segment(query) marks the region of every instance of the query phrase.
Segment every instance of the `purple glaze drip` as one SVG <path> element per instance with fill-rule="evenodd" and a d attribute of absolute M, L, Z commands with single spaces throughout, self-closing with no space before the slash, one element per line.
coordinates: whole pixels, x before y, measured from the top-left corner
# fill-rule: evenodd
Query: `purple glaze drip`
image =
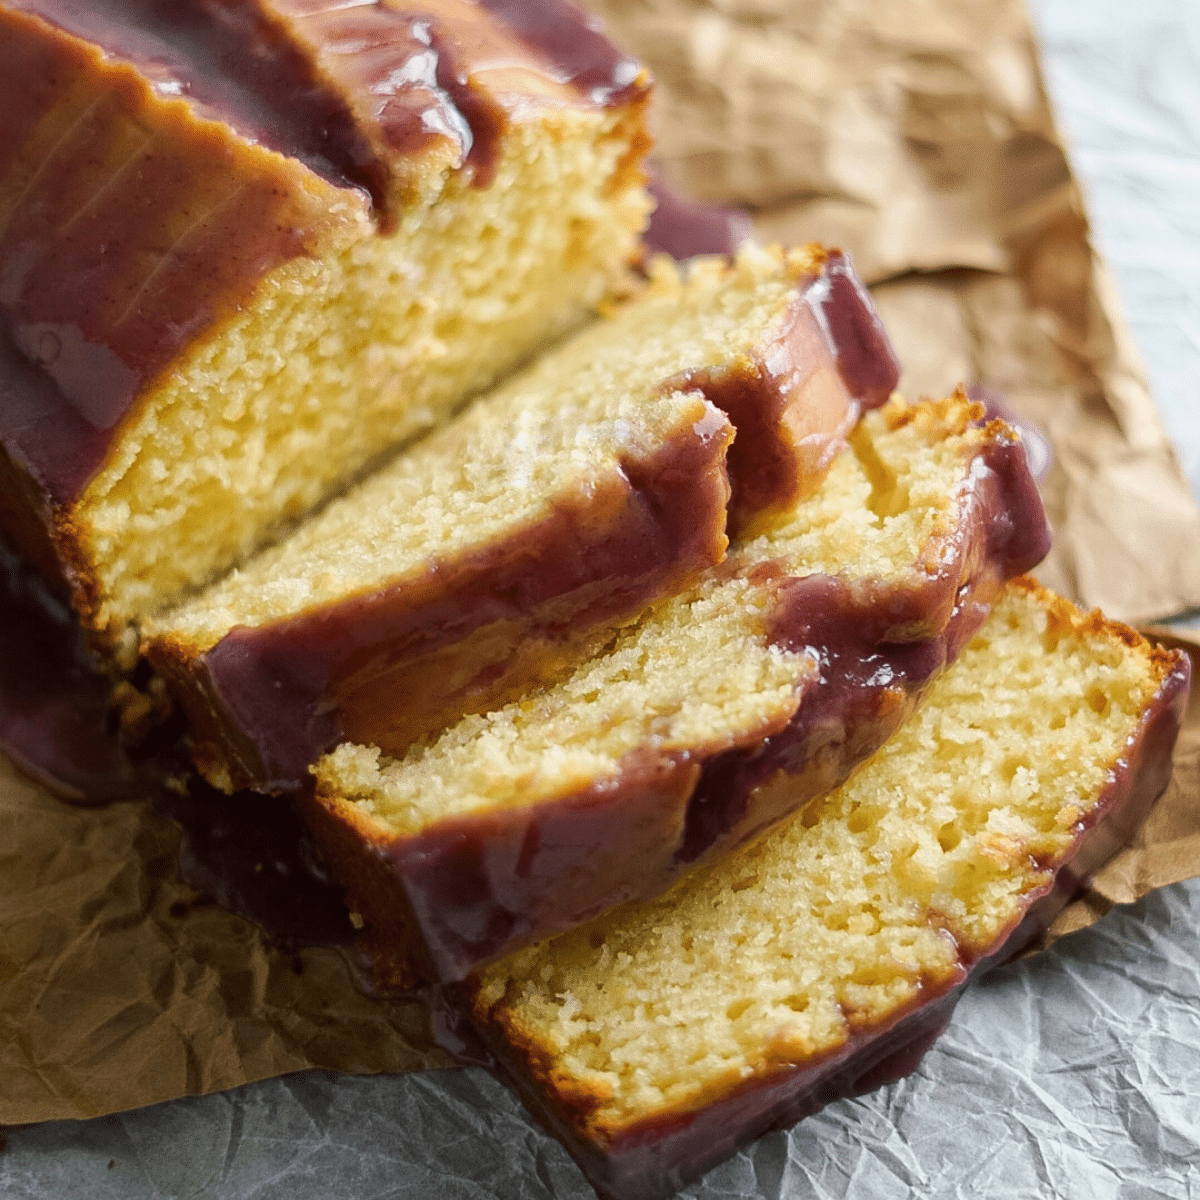
<path fill-rule="evenodd" d="M 475 187 L 486 187 L 492 182 L 505 120 L 504 114 L 498 107 L 472 88 L 467 66 L 458 62 L 450 45 L 435 29 L 430 29 L 430 45 L 436 56 L 436 85 L 439 93 L 446 97 L 447 112 L 458 116 L 457 124 L 460 131 L 460 163 L 472 168 L 472 181 Z"/>
<path fill-rule="evenodd" d="M 372 195 L 388 229 L 394 228 L 397 215 L 391 208 L 387 183 L 398 164 L 445 138 L 456 148 L 455 164 L 472 166 L 475 186 L 485 186 L 490 180 L 506 116 L 492 98 L 471 86 L 472 58 L 441 25 L 438 3 L 410 10 L 374 5 L 311 4 L 301 0 L 257 0 L 249 7 L 224 0 L 190 0 L 206 7 L 219 20 L 242 28 L 254 22 L 256 10 L 291 54 L 303 54 L 314 92 L 326 100 L 339 122 L 338 139 L 355 151 L 354 162 L 369 165 Z"/>
<path fill-rule="evenodd" d="M 855 272 L 850 257 L 839 251 L 830 251 L 825 271 L 808 290 L 805 299 L 820 324 L 826 344 L 835 358 L 848 391 L 867 410 L 885 404 L 899 382 L 900 365 L 868 291 Z M 646 249 L 684 259 L 703 254 L 732 254 L 752 233 L 751 218 L 743 210 L 700 203 L 680 196 L 655 175 L 647 185 L 657 202 L 645 238 Z"/>
<path fill-rule="evenodd" d="M 750 751 L 734 750 L 706 764 L 688 812 L 686 837 L 679 858 L 690 863 L 735 830 L 742 841 L 780 815 L 769 806 L 761 815 L 749 814 L 748 806 L 758 787 L 779 774 L 810 777 L 809 796 L 838 785 L 854 763 L 867 755 L 897 726 L 908 706 L 983 623 L 1002 581 L 1032 569 L 1046 555 L 1051 540 L 1044 512 L 1023 454 L 1012 441 L 987 442 L 971 476 L 972 491 L 965 523 L 977 549 L 960 540 L 954 550 L 961 558 L 953 611 L 943 630 L 933 638 L 906 635 L 906 626 L 917 629 L 938 606 L 923 590 L 894 588 L 876 595 L 873 604 L 855 600 L 850 582 L 838 577 L 814 575 L 789 581 L 774 621 L 776 641 L 790 650 L 814 652 L 821 666 L 821 686 L 808 690 L 787 727 Z M 943 574 L 943 587 L 956 577 Z"/>
<path fill-rule="evenodd" d="M 808 301 L 826 328 L 828 345 L 836 348 L 839 369 L 850 393 L 860 399 L 865 410 L 885 404 L 898 383 L 900 367 L 885 330 L 866 288 L 855 272 L 850 257 L 835 251 L 829 257 L 827 272 L 822 288 L 809 289 Z"/>
<path fill-rule="evenodd" d="M 87 648 L 77 624 L 61 603 L 48 593 L 36 573 L 0 549 L 0 748 L 18 767 L 62 799 L 81 805 L 146 800 L 183 829 L 179 863 L 181 878 L 210 900 L 258 924 L 273 940 L 291 947 L 350 944 L 353 935 L 340 888 L 332 884 L 289 800 L 243 793 L 228 797 L 191 778 L 178 723 L 166 723 L 133 747 L 122 737 L 111 703 L 111 683 Z"/>
<path fill-rule="evenodd" d="M 656 202 L 644 240 L 647 251 L 665 253 L 680 261 L 699 255 L 731 255 L 752 235 L 752 222 L 748 213 L 740 209 L 703 203 L 687 199 L 675 191 L 656 174 L 652 174 L 648 182 L 648 189 Z"/>
<path fill-rule="evenodd" d="M 21 769 L 59 797 L 76 804 L 96 804 L 148 795 L 159 786 L 164 774 L 151 749 L 126 745 L 111 704 L 112 685 L 88 650 L 77 624 L 61 603 L 47 591 L 36 572 L 0 548 L 0 749 Z"/>
<path fill-rule="evenodd" d="M 788 615 L 777 620 L 787 649 L 813 652 L 820 663 L 820 684 L 807 690 L 787 727 L 750 750 L 729 752 L 706 763 L 688 808 L 685 836 L 677 856 L 681 863 L 691 863 L 736 829 L 739 841 L 754 835 L 760 822 L 778 818 L 773 812 L 747 821 L 749 800 L 757 787 L 781 773 L 797 778 L 812 777 L 811 794 L 830 790 L 883 741 L 922 690 L 946 664 L 948 649 L 955 648 L 981 623 L 987 608 L 973 609 L 950 624 L 941 636 L 908 643 L 882 641 L 880 627 L 891 622 L 884 605 L 865 609 L 853 602 L 847 582 L 837 577 L 814 575 L 795 580 L 788 589 Z"/>
<path fill-rule="evenodd" d="M 184 792 L 162 789 L 154 799 L 154 810 L 173 819 L 182 829 L 179 863 L 180 878 L 202 894 L 202 902 L 214 903 L 257 924 L 274 943 L 290 948 L 351 945 L 355 937 L 340 887 L 334 883 L 297 816 L 291 797 L 273 797 L 250 793 L 222 794 L 193 777 Z"/>
<path fill-rule="evenodd" d="M 640 66 L 636 61 L 617 50 L 603 32 L 602 23 L 569 0 L 479 0 L 480 6 L 498 19 L 520 40 L 551 64 L 559 81 L 570 85 L 598 107 L 624 104 L 639 87 Z"/>
<path fill-rule="evenodd" d="M 520 693 L 546 659 L 568 657 L 584 635 L 632 613 L 718 560 L 723 550 L 725 507 L 729 493 L 722 461 L 730 430 L 723 422 L 708 436 L 693 431 L 644 458 L 625 457 L 609 481 L 597 477 L 589 494 L 557 500 L 533 523 L 487 545 L 433 562 L 419 575 L 377 587 L 373 592 L 257 627 L 236 627 L 202 655 L 197 669 L 175 677 L 169 653 L 163 655 L 162 671 L 173 679 L 198 728 L 211 716 L 232 770 L 252 786 L 283 791 L 306 784 L 309 764 L 343 740 L 369 742 L 392 754 L 490 698 L 489 708 L 504 700 L 478 672 L 467 687 L 444 691 L 463 671 L 453 647 L 468 646 L 463 662 L 476 653 L 479 667 L 495 671 L 497 686 Z M 473 632 L 491 629 L 491 640 L 483 652 L 470 650 Z M 436 677 L 439 663 L 448 677 Z"/>

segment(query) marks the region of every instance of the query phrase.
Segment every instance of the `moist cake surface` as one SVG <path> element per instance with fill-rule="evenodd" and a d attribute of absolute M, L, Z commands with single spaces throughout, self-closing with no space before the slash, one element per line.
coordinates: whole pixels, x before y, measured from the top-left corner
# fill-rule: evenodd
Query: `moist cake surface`
<path fill-rule="evenodd" d="M 895 382 L 895 363 L 868 299 L 842 256 L 813 246 L 786 254 L 750 248 L 733 262 L 694 262 L 684 275 L 662 262 L 647 290 L 627 307 L 556 349 L 439 433 L 407 452 L 279 545 L 149 627 L 145 641 L 152 659 L 174 683 L 193 721 L 195 753 L 209 777 L 225 786 L 298 787 L 316 756 L 344 740 L 367 741 L 394 755 L 467 712 L 492 710 L 585 653 L 588 640 L 684 585 L 723 555 L 727 527 L 768 522 L 816 486 L 864 407 L 881 403 Z"/>
<path fill-rule="evenodd" d="M 467 717 L 429 745 L 392 760 L 372 747 L 346 743 L 318 763 L 316 797 L 304 807 L 367 926 L 364 938 L 384 985 L 403 985 L 415 961 L 442 978 L 454 978 L 508 947 L 580 921 L 627 898 L 653 894 L 702 856 L 721 854 L 838 782 L 898 724 L 927 683 L 980 621 L 1002 580 L 1038 561 L 1046 547 L 1045 520 L 1018 441 L 1002 423 L 974 424 L 982 410 L 961 396 L 910 407 L 898 399 L 865 418 L 818 491 L 769 532 L 747 538 L 691 588 L 659 605 L 569 677 L 486 716 Z"/>

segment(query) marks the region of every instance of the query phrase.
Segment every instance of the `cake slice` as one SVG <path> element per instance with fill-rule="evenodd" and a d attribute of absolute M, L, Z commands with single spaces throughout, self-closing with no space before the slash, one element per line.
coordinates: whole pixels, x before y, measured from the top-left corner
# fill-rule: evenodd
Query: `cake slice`
<path fill-rule="evenodd" d="M 724 555 L 727 527 L 771 520 L 816 487 L 861 412 L 886 400 L 896 380 L 895 362 L 866 293 L 841 255 L 812 246 L 788 253 L 749 248 L 734 261 L 695 262 L 684 277 L 664 260 L 647 289 L 631 304 L 560 347 L 356 488 L 276 547 L 145 629 L 145 651 L 177 693 L 192 721 L 194 758 L 217 786 L 285 790 L 301 786 L 313 761 L 343 740 L 366 741 L 393 755 L 469 712 L 492 710 L 583 654 L 590 639 L 685 585 Z"/>
<path fill-rule="evenodd" d="M 135 649 L 131 627 L 227 569 L 404 441 L 425 430 L 583 320 L 613 291 L 624 292 L 649 205 L 642 178 L 648 78 L 567 1 L 428 0 L 414 5 L 336 3 L 319 0 L 4 0 L 0 19 L 0 479 L 0 530 L 49 575 L 67 583 L 83 620 L 111 643 Z"/>
<path fill-rule="evenodd" d="M 851 781 L 754 845 L 689 877 L 657 902 L 629 906 L 559 938 L 511 955 L 462 985 L 458 998 L 500 1069 L 550 1131 L 563 1141 L 601 1196 L 621 1200 L 663 1198 L 767 1129 L 786 1126 L 838 1097 L 867 1090 L 912 1070 L 945 1022 L 966 979 L 1021 948 L 1133 831 L 1166 784 L 1189 681 L 1189 664 L 1182 652 L 1154 649 L 1132 631 L 1076 609 L 1027 580 L 1012 584 L 988 623 L 931 689 L 924 706 Z"/>
<path fill-rule="evenodd" d="M 898 399 L 866 416 L 816 493 L 770 531 L 740 540 L 724 563 L 658 606 L 565 679 L 488 715 L 465 718 L 436 740 L 394 760 L 371 746 L 347 742 L 317 763 L 315 791 L 301 805 L 365 926 L 362 937 L 380 987 L 406 987 L 422 974 L 452 980 L 509 949 L 570 926 L 628 899 L 655 895 L 700 858 L 718 856 L 838 783 L 897 727 L 929 680 L 976 628 L 1003 580 L 1039 561 L 1049 541 L 1042 511 L 1017 435 L 1001 422 L 981 423 L 983 409 L 959 395 L 911 406 Z"/>

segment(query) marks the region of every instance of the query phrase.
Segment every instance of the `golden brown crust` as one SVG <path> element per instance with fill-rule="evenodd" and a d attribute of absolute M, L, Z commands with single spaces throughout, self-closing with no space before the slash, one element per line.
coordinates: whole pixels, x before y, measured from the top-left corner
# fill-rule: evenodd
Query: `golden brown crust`
<path fill-rule="evenodd" d="M 1107 618 L 1099 608 L 1084 610 L 1043 586 L 1033 576 L 1021 576 L 1011 581 L 1009 586 L 1033 597 L 1044 606 L 1052 622 L 1066 630 L 1074 631 L 1086 636 L 1109 637 L 1136 651 L 1144 653 L 1148 670 L 1161 682 L 1178 666 L 1178 654 L 1170 648 L 1155 644 L 1137 630 L 1121 622 Z"/>

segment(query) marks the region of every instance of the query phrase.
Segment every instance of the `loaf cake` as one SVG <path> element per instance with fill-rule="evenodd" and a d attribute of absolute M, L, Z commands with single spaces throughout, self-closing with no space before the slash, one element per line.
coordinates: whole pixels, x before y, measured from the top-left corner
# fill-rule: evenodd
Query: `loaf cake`
<path fill-rule="evenodd" d="M 865 417 L 817 492 L 769 532 L 741 539 L 724 563 L 655 608 L 567 678 L 488 715 L 465 718 L 432 743 L 394 760 L 371 746 L 346 742 L 317 764 L 315 793 L 302 799 L 303 810 L 364 923 L 363 942 L 380 988 L 410 987 L 418 973 L 452 980 L 508 949 L 568 927 L 624 900 L 656 894 L 701 857 L 720 855 L 837 783 L 899 724 L 929 680 L 978 625 L 1003 580 L 1039 562 L 1049 543 L 1044 518 L 1019 440 L 1003 422 L 980 423 L 983 409 L 962 395 L 910 406 L 898 397 Z"/>
<path fill-rule="evenodd" d="M 754 845 L 685 879 L 657 902 L 628 906 L 561 937 L 508 956 L 461 985 L 457 998 L 496 1062 L 550 1131 L 563 1141 L 602 1197 L 636 1200 L 664 1197 L 765 1130 L 790 1124 L 839 1096 L 858 1093 L 914 1068 L 968 977 L 1020 948 L 1131 833 L 1165 785 L 1190 677 L 1184 654 L 1152 648 L 1131 630 L 1077 610 L 1027 580 L 1012 584 L 987 624 L 931 689 L 923 707 L 854 778 Z"/>
<path fill-rule="evenodd" d="M 284 791 L 301 786 L 315 758 L 345 740 L 369 742 L 394 756 L 468 712 L 493 710 L 585 649 L 580 643 L 688 583 L 725 554 L 727 525 L 770 520 L 816 487 L 863 408 L 882 404 L 896 382 L 896 365 L 869 300 L 843 256 L 813 246 L 789 253 L 748 249 L 734 262 L 703 260 L 682 275 L 664 260 L 638 299 L 555 350 L 360 485 L 282 543 L 145 628 L 147 656 L 172 684 L 192 720 L 194 757 L 218 787 Z"/>
<path fill-rule="evenodd" d="M 347 4 L 294 0 L 3 0 L 0 24 L 0 529 L 23 554 L 69 587 L 84 622 L 116 646 L 131 646 L 130 627 L 231 566 L 403 441 L 426 429 L 582 320 L 613 290 L 623 291 L 649 207 L 642 174 L 648 78 L 566 0 L 433 0 Z"/>

